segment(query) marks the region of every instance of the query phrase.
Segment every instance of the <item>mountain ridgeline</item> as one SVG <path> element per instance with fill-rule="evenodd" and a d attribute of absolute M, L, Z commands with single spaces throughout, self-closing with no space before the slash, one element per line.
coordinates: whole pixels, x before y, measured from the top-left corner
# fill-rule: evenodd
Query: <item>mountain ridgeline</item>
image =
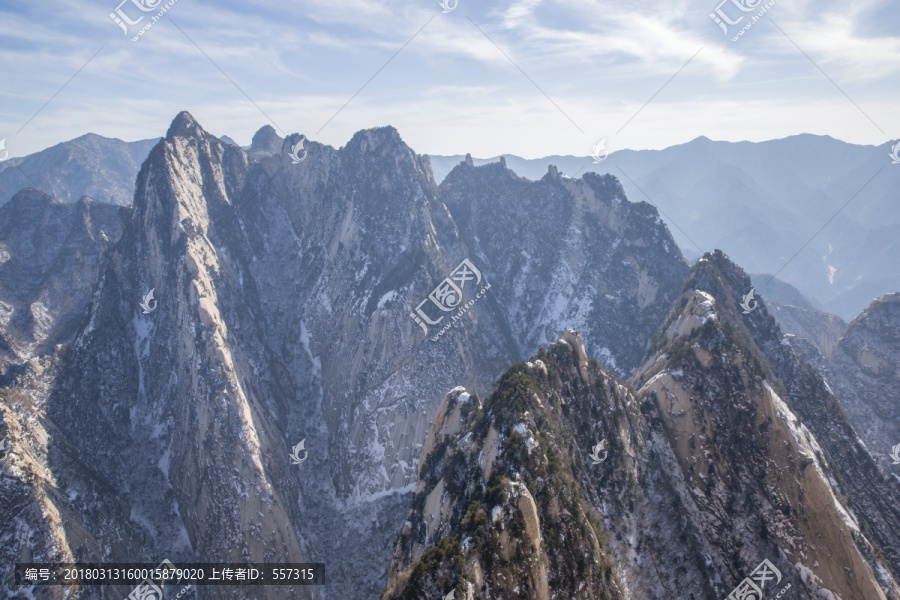
<path fill-rule="evenodd" d="M 32 514 L 65 514 L 58 522 L 35 516 L 26 528 L 2 525 L 10 560 L 33 539 L 33 559 L 218 561 L 233 560 L 319 561 L 330 565 L 329 594 L 370 599 L 382 589 L 394 543 L 417 480 L 416 461 L 441 396 L 460 383 L 482 391 L 535 340 L 544 344 L 524 315 L 552 314 L 562 322 L 592 310 L 586 293 L 573 298 L 530 291 L 526 301 L 509 308 L 496 294 L 500 283 L 550 291 L 546 273 L 571 274 L 570 286 L 597 281 L 604 257 L 586 257 L 576 236 L 540 264 L 542 272 L 506 274 L 510 259 L 473 253 L 433 180 L 427 158 L 412 153 L 392 127 L 361 132 L 339 150 L 306 141 L 304 162 L 293 164 L 287 153 L 300 136 L 288 137 L 279 153 L 270 134 L 251 155 L 206 133 L 188 113 L 181 113 L 141 167 L 129 220 L 100 270 L 91 305 L 77 337 L 47 364 L 24 365 L 10 386 L 3 417 L 10 422 L 17 484 L 33 498 Z M 617 291 L 596 331 L 600 358 L 627 373 L 650 340 L 643 322 L 662 319 L 688 268 L 664 226 L 648 206 L 628 203 L 613 179 L 566 180 L 551 175 L 526 187 L 554 201 L 553 219 L 532 219 L 533 233 L 574 230 L 572 223 L 587 219 L 613 237 L 623 264 L 603 286 Z M 412 316 L 418 307 L 434 322 L 443 312 L 428 298 L 464 263 L 473 276 L 456 280 L 469 309 L 447 329 L 432 325 L 426 335 Z M 512 183 L 508 174 L 461 165 L 457 179 L 492 177 L 499 191 Z M 310 457 L 300 468 L 291 466 L 286 453 L 303 439 Z M 147 315 L 139 302 L 152 289 L 157 306 Z M 618 339 L 626 323 L 634 321 L 636 335 Z M 257 597 L 281 597 L 287 590 L 271 587 Z M 482 199 L 515 204 L 515 194 Z M 207 592 L 228 598 L 227 587 Z M 360 548 L 352 541 L 361 537 L 372 542 Z"/>
<path fill-rule="evenodd" d="M 84 200 L 68 205 L 30 188 L 0 208 L 0 558 L 4 562 L 318 562 L 326 565 L 326 586 L 206 586 L 197 589 L 197 598 L 725 598 L 766 560 L 779 577 L 761 581 L 767 598 L 788 585 L 797 598 L 900 598 L 899 480 L 889 476 L 885 447 L 897 418 L 865 392 L 846 410 L 822 376 L 827 348 L 855 358 L 864 373 L 847 384 L 890 386 L 897 338 L 876 335 L 898 322 L 889 299 L 837 343 L 830 332 L 801 353 L 801 337 L 784 335 L 763 300 L 751 315 L 737 308 L 751 280 L 721 252 L 707 254 L 691 269 L 653 206 L 627 199 L 616 177 L 589 173 L 576 180 L 552 168 L 531 182 L 514 174 L 503 162 L 481 166 L 461 161 L 437 186 L 428 156 L 418 155 L 388 126 L 359 132 L 338 149 L 263 127 L 247 150 L 211 135 L 188 113 L 179 113 L 137 172 L 130 208 Z M 129 588 L 18 588 L 0 572 L 0 588 L 9 597 L 125 598 Z M 854 426 L 879 439 L 875 455 L 859 440 Z M 290 450 L 303 441 L 307 455 L 292 465 Z"/>
<path fill-rule="evenodd" d="M 900 205 L 896 202 L 900 168 L 891 165 L 892 142 L 887 141 L 877 146 L 852 144 L 826 136 L 803 134 L 758 143 L 717 141 L 702 136 L 685 143 L 658 150 L 615 150 L 599 165 L 589 156 L 552 156 L 530 160 L 508 155 L 504 159 L 519 175 L 533 179 L 540 178 L 549 162 L 558 166 L 560 173 L 609 173 L 619 176 L 630 200 L 652 199 L 684 252 L 697 259 L 704 251 L 719 247 L 751 273 L 771 273 L 780 268 L 780 277 L 817 299 L 821 307 L 850 321 L 875 298 L 900 288 Z M 432 156 L 436 178 L 442 182 L 461 157 Z M 770 296 L 768 276 L 757 289 L 766 296 Z M 500 158 L 473 159 L 474 164 L 496 163 Z M 847 211 L 841 208 L 853 198 L 853 203 Z M 793 256 L 801 246 L 806 250 Z"/>
<path fill-rule="evenodd" d="M 87 134 L 25 157 L 9 159 L 0 163 L 0 205 L 7 203 L 20 189 L 37 185 L 48 195 L 63 203 L 74 203 L 87 196 L 100 202 L 130 207 L 133 196 L 136 175 L 151 149 L 160 139 L 154 139 L 126 142 L 93 134 Z"/>
<path fill-rule="evenodd" d="M 897 261 L 900 220 L 895 191 L 900 183 L 900 169 L 890 166 L 891 141 L 878 146 L 856 145 L 820 135 L 803 134 L 759 143 L 715 141 L 702 137 L 660 150 L 615 150 L 600 165 L 590 156 L 550 156 L 527 160 L 513 155 L 468 161 L 472 166 L 507 165 L 519 176 L 538 181 L 547 173 L 547 164 L 557 165 L 559 174 L 610 173 L 621 178 L 623 189 L 631 200 L 648 199 L 655 204 L 682 250 L 694 260 L 706 250 L 720 248 L 750 272 L 763 273 L 782 267 L 781 277 L 816 299 L 815 305 L 850 321 L 875 298 L 900 287 L 900 265 Z M 61 202 L 72 203 L 86 195 L 102 202 L 131 206 L 137 171 L 158 139 L 130 142 L 88 134 L 27 156 L 0 161 L 0 206 L 25 186 L 36 186 Z M 268 124 L 256 132 L 245 152 L 256 159 L 282 152 L 282 139 Z M 429 155 L 435 182 L 441 185 L 465 157 Z M 767 275 L 756 288 L 768 298 L 778 296 L 777 284 Z M 828 215 L 834 215 L 833 224 L 819 232 Z M 219 141 L 238 147 L 227 135 Z M 809 248 L 796 256 L 792 255 L 808 243 Z M 851 210 L 841 209 L 853 197 Z"/>
<path fill-rule="evenodd" d="M 527 362 L 511 366 L 484 402 L 460 387 L 444 397 L 422 452 L 419 486 L 397 546 L 384 599 L 438 598 L 454 589 L 458 598 L 724 598 L 766 559 L 778 570 L 778 587 L 800 598 L 897 598 L 895 536 L 897 512 L 888 501 L 897 494 L 896 481 L 878 476 L 873 459 L 857 443 L 841 412 L 819 380 L 802 381 L 807 366 L 792 355 L 773 352 L 774 364 L 761 349 L 784 338 L 763 308 L 744 318 L 737 308 L 738 291 L 749 287 L 749 279 L 720 253 L 702 257 L 640 367 L 625 384 L 586 356 L 583 339 L 572 331 Z M 777 373 L 787 368 L 801 383 L 784 382 Z M 812 402 L 822 414 L 797 416 Z"/>

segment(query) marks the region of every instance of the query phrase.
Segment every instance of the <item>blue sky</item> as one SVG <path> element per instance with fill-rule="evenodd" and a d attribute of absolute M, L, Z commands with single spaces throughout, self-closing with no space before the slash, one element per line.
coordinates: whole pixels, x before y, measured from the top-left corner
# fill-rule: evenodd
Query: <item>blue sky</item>
<path fill-rule="evenodd" d="M 146 15 L 127 37 L 109 16 L 121 0 L 56 0 L 44 3 L 8 0 L 0 11 L 0 136 L 12 156 L 24 155 L 89 132 L 129 140 L 161 136 L 179 110 L 189 110 L 208 131 L 247 144 L 258 127 L 270 122 L 281 134 L 299 132 L 317 141 L 341 147 L 359 129 L 392 124 L 417 153 L 491 156 L 504 153 L 533 158 L 554 154 L 588 155 L 594 143 L 606 138 L 608 150 L 668 147 L 704 135 L 715 140 L 766 140 L 801 133 L 823 134 L 858 144 L 878 144 L 900 137 L 900 7 L 895 0 L 862 0 L 851 3 L 823 0 L 659 0 L 534 0 L 481 3 L 463 0 L 445 14 L 437 0 L 270 0 L 236 1 L 180 0 L 135 43 L 130 39 L 160 8 L 144 13 L 134 3 L 154 5 L 161 0 L 126 0 L 120 10 L 131 19 Z M 717 8 L 731 20 L 744 19 L 726 33 L 709 17 Z M 768 1 L 775 4 L 736 41 L 730 40 Z M 341 110 L 371 77 L 371 82 Z"/>

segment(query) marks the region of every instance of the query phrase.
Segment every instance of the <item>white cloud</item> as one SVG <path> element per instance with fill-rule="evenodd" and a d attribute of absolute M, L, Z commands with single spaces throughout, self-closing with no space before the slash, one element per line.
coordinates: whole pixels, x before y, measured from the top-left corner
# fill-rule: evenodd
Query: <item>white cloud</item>
<path fill-rule="evenodd" d="M 846 81 L 853 80 L 873 80 L 895 75 L 900 71 L 900 38 L 884 36 L 862 36 L 858 30 L 858 25 L 850 15 L 825 14 L 813 21 L 787 24 L 778 23 L 787 35 L 827 73 L 832 77 L 837 76 Z"/>
<path fill-rule="evenodd" d="M 321 133 L 320 141 L 340 146 L 358 129 L 393 123 L 419 152 L 540 155 L 585 153 L 602 137 L 610 137 L 610 147 L 658 148 L 703 136 L 729 140 L 775 138 L 806 131 L 864 143 L 881 143 L 884 137 L 765 18 L 737 43 L 729 42 L 707 16 L 717 1 L 677 0 L 509 0 L 488 6 L 465 0 L 450 14 L 441 14 L 437 0 L 349 1 L 308 0 L 302 3 L 180 0 L 169 14 L 254 102 L 288 132 L 299 131 L 311 136 L 425 24 L 429 23 Z M 0 138 L 11 136 L 101 45 L 104 50 L 7 147 L 28 153 L 90 131 L 131 140 L 161 135 L 178 110 L 189 109 L 209 129 L 246 143 L 266 117 L 165 17 L 138 43 L 129 42 L 107 16 L 117 2 L 89 6 L 66 0 L 47 10 L 37 5 L 0 12 L 0 67 L 3 71 Z M 850 6 L 831 0 L 781 0 L 769 14 L 890 136 L 896 136 L 900 28 L 887 0 L 863 0 Z M 504 52 L 563 110 L 564 115 L 504 57 Z M 665 84 L 701 46 L 703 50 L 671 83 Z M 504 51 L 500 52 L 470 21 L 470 17 Z M 611 136 L 641 109 L 617 140 Z"/>

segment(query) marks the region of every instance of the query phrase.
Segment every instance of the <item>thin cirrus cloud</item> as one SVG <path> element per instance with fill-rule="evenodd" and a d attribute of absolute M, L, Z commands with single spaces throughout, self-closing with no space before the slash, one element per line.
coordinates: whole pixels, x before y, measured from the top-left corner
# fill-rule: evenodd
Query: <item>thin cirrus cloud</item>
<path fill-rule="evenodd" d="M 550 154 L 587 154 L 593 142 L 617 134 L 610 147 L 661 148 L 705 135 L 717 139 L 758 140 L 810 131 L 860 143 L 881 143 L 895 133 L 898 113 L 891 100 L 897 96 L 900 49 L 896 12 L 883 0 L 867 0 L 848 6 L 833 1 L 781 0 L 735 44 L 708 18 L 717 3 L 692 0 L 530 0 L 487 5 L 461 0 L 454 11 L 444 15 L 437 1 L 308 0 L 302 3 L 179 0 L 163 18 L 135 44 L 108 18 L 117 3 L 97 0 L 90 5 L 64 0 L 52 11 L 20 2 L 0 10 L 3 78 L 0 138 L 12 136 L 55 92 L 59 93 L 7 147 L 17 156 L 90 132 L 130 139 L 157 137 L 178 110 L 189 109 L 206 128 L 248 144 L 253 132 L 271 118 L 285 134 L 296 131 L 338 147 L 359 129 L 391 124 L 420 152 L 485 156 L 508 153 L 534 157 Z M 870 125 L 841 92 L 846 92 L 885 133 Z M 60 92 L 60 88 L 101 46 L 104 50 Z"/>
<path fill-rule="evenodd" d="M 709 31 L 698 26 L 709 24 L 699 20 L 689 23 L 683 18 L 685 8 L 669 2 L 663 11 L 641 3 L 622 5 L 619 12 L 611 10 L 608 4 L 568 0 L 549 2 L 542 0 L 528 0 L 496 12 L 500 23 L 513 39 L 518 38 L 526 42 L 531 54 L 555 61 L 589 61 L 605 68 L 638 70 L 640 74 L 670 74 L 706 44 Z M 703 68 L 711 68 L 716 76 L 727 79 L 738 73 L 743 58 L 728 50 L 699 54 L 695 63 Z M 568 15 L 565 19 L 547 17 L 561 13 Z"/>
<path fill-rule="evenodd" d="M 881 35 L 862 35 L 854 21 L 843 15 L 826 14 L 820 17 L 809 25 L 798 27 L 790 33 L 795 42 L 807 52 L 818 56 L 821 66 L 833 69 L 848 81 L 878 80 L 896 75 L 900 69 L 900 38 Z"/>

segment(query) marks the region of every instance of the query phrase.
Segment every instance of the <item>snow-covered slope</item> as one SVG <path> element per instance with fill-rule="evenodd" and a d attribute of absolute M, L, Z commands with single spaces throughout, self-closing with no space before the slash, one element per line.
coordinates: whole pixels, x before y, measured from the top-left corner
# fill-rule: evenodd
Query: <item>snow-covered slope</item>
<path fill-rule="evenodd" d="M 85 197 L 76 203 L 64 204 L 36 190 L 28 188 L 21 191 L 8 203 L 0 207 L 0 377 L 9 365 L 23 362 L 37 355 L 52 352 L 55 345 L 66 343 L 74 336 L 89 307 L 92 290 L 97 281 L 103 256 L 119 236 L 130 209 L 97 202 Z"/>
<path fill-rule="evenodd" d="M 576 328 L 592 341 L 588 353 L 624 377 L 630 374 L 647 350 L 647 344 L 677 295 L 689 269 L 657 211 L 647 203 L 628 201 L 617 179 L 609 175 L 601 177 L 590 172 L 578 180 L 560 176 L 553 165 L 540 181 L 533 182 L 520 178 L 502 163 L 474 168 L 469 160 L 458 165 L 440 185 L 440 196 L 454 218 L 466 247 L 493 285 L 494 297 L 504 313 L 522 359 L 533 349 L 553 342 L 566 327 Z"/>
<path fill-rule="evenodd" d="M 891 458 L 892 453 L 900 454 L 900 404 L 898 398 L 900 387 L 900 293 L 886 295 L 875 301 L 851 323 L 828 360 L 817 363 L 840 400 L 848 419 L 853 425 L 869 451 L 875 457 L 885 472 L 900 478 L 899 461 Z"/>
<path fill-rule="evenodd" d="M 725 598 L 764 564 L 770 577 L 757 580 L 767 598 L 788 593 L 797 598 L 899 598 L 895 542 L 896 510 L 888 506 L 897 486 L 877 477 L 863 490 L 860 474 L 875 475 L 874 462 L 862 451 L 835 401 L 815 374 L 792 354 L 764 306 L 744 317 L 737 304 L 751 280 L 719 252 L 702 256 L 660 330 L 641 368 L 625 385 L 584 355 L 585 342 L 571 330 L 558 343 L 506 371 L 486 398 L 459 387 L 444 396 L 419 460 L 420 476 L 407 521 L 402 528 L 384 595 L 385 600 L 443 597 L 451 591 L 457 598 Z M 820 414 L 807 414 L 812 404 Z"/>
<path fill-rule="evenodd" d="M 614 534 L 592 546 L 591 577 L 660 595 L 686 574 L 697 596 L 725 590 L 763 557 L 725 555 L 740 543 L 771 549 L 758 526 L 748 538 L 712 532 L 702 511 L 686 523 L 672 501 L 689 502 L 678 441 L 668 438 L 655 402 L 641 400 L 591 358 L 624 375 L 643 363 L 642 373 L 657 363 L 660 349 L 675 339 L 656 329 L 669 315 L 680 321 L 678 343 L 716 341 L 735 362 L 750 338 L 731 341 L 729 329 L 693 330 L 682 303 L 703 291 L 695 317 L 738 323 L 731 297 L 750 284 L 745 277 L 728 282 L 729 290 L 702 276 L 717 254 L 691 273 L 654 208 L 627 200 L 616 178 L 592 175 L 570 180 L 552 169 L 538 182 L 524 181 L 502 165 L 476 167 L 466 161 L 437 187 L 428 158 L 414 153 L 391 127 L 361 131 L 339 149 L 261 129 L 248 151 L 209 135 L 188 113 L 180 113 L 141 166 L 122 233 L 104 250 L 73 342 L 46 356 L 19 356 L 0 390 L 3 477 L 0 528 L 4 560 L 207 561 L 326 562 L 327 587 L 254 589 L 254 598 L 375 598 L 387 582 L 397 538 L 419 489 L 422 462 L 440 443 L 433 422 L 452 422 L 441 398 L 460 386 L 485 399 L 508 366 L 535 354 L 565 363 L 522 400 L 549 408 L 560 398 L 573 402 L 563 424 L 577 429 L 558 457 L 581 455 L 606 436 L 611 457 L 600 480 L 576 474 L 592 506 Z M 827 588 L 871 591 L 869 572 L 885 556 L 883 584 L 890 589 L 897 554 L 888 532 L 897 524 L 893 509 L 877 499 L 894 488 L 862 487 L 875 463 L 840 446 L 848 430 L 814 372 L 796 362 L 773 323 L 765 322 L 755 360 L 773 365 L 764 382 L 807 424 L 846 490 L 835 492 L 842 507 L 850 496 L 865 533 L 848 547 L 838 505 L 816 504 L 830 543 L 839 545 L 842 558 L 805 565 Z M 777 405 L 752 367 L 734 371 L 727 367 L 690 371 L 709 399 L 722 387 L 742 385 L 757 407 Z M 790 458 L 753 445 L 735 467 L 755 474 L 775 460 L 786 490 L 826 499 L 820 478 L 792 485 Z M 536 459 L 537 431 L 527 419 L 508 423 Z M 568 574 L 579 559 L 569 552 L 563 562 L 530 572 L 537 587 L 543 573 Z M 537 350 L 572 324 L 591 334 L 586 345 L 571 333 L 551 350 Z M 201 597 L 246 597 L 247 589 L 209 586 Z M 782 529 L 808 541 L 811 530 L 791 514 Z M 484 439 L 489 456 L 514 466 L 498 439 Z M 530 489 L 534 511 L 518 486 L 516 506 L 531 516 L 544 508 Z M 642 569 L 635 542 L 643 539 L 658 575 Z M 739 411 L 718 413 L 723 431 L 745 424 Z M 757 499 L 777 505 L 767 481 L 751 481 Z M 641 505 L 648 533 L 636 534 L 637 521 L 620 521 Z M 302 439 L 309 456 L 297 466 L 288 454 Z M 834 569 L 844 557 L 858 577 L 850 581 Z M 764 438 L 777 444 L 813 445 L 808 438 Z M 683 559 L 668 560 L 663 549 L 683 543 Z M 576 489 L 561 509 L 577 514 Z M 536 521 L 527 517 L 528 540 L 534 548 Z M 0 588 L 9 589 L 8 573 L 0 570 Z M 806 506 L 792 495 L 791 512 Z M 740 490 L 721 482 L 734 497 Z"/>
<path fill-rule="evenodd" d="M 621 150 L 612 152 L 603 164 L 595 164 L 590 156 L 553 156 L 528 160 L 507 154 L 505 162 L 520 175 L 538 181 L 551 163 L 572 177 L 590 172 L 616 175 L 632 202 L 648 199 L 657 205 L 682 250 L 693 257 L 698 252 L 720 248 L 751 273 L 775 273 L 800 249 L 805 248 L 778 276 L 819 301 L 822 308 L 849 321 L 877 297 L 900 289 L 900 213 L 896 191 L 900 185 L 900 169 L 893 167 L 889 156 L 893 142 L 872 146 L 853 145 L 827 136 L 805 134 L 757 143 L 714 141 L 704 137 L 660 150 Z M 437 181 L 441 182 L 461 157 L 431 156 Z M 475 159 L 474 164 L 498 163 L 499 158 Z M 818 231 L 833 216 L 827 228 Z"/>

